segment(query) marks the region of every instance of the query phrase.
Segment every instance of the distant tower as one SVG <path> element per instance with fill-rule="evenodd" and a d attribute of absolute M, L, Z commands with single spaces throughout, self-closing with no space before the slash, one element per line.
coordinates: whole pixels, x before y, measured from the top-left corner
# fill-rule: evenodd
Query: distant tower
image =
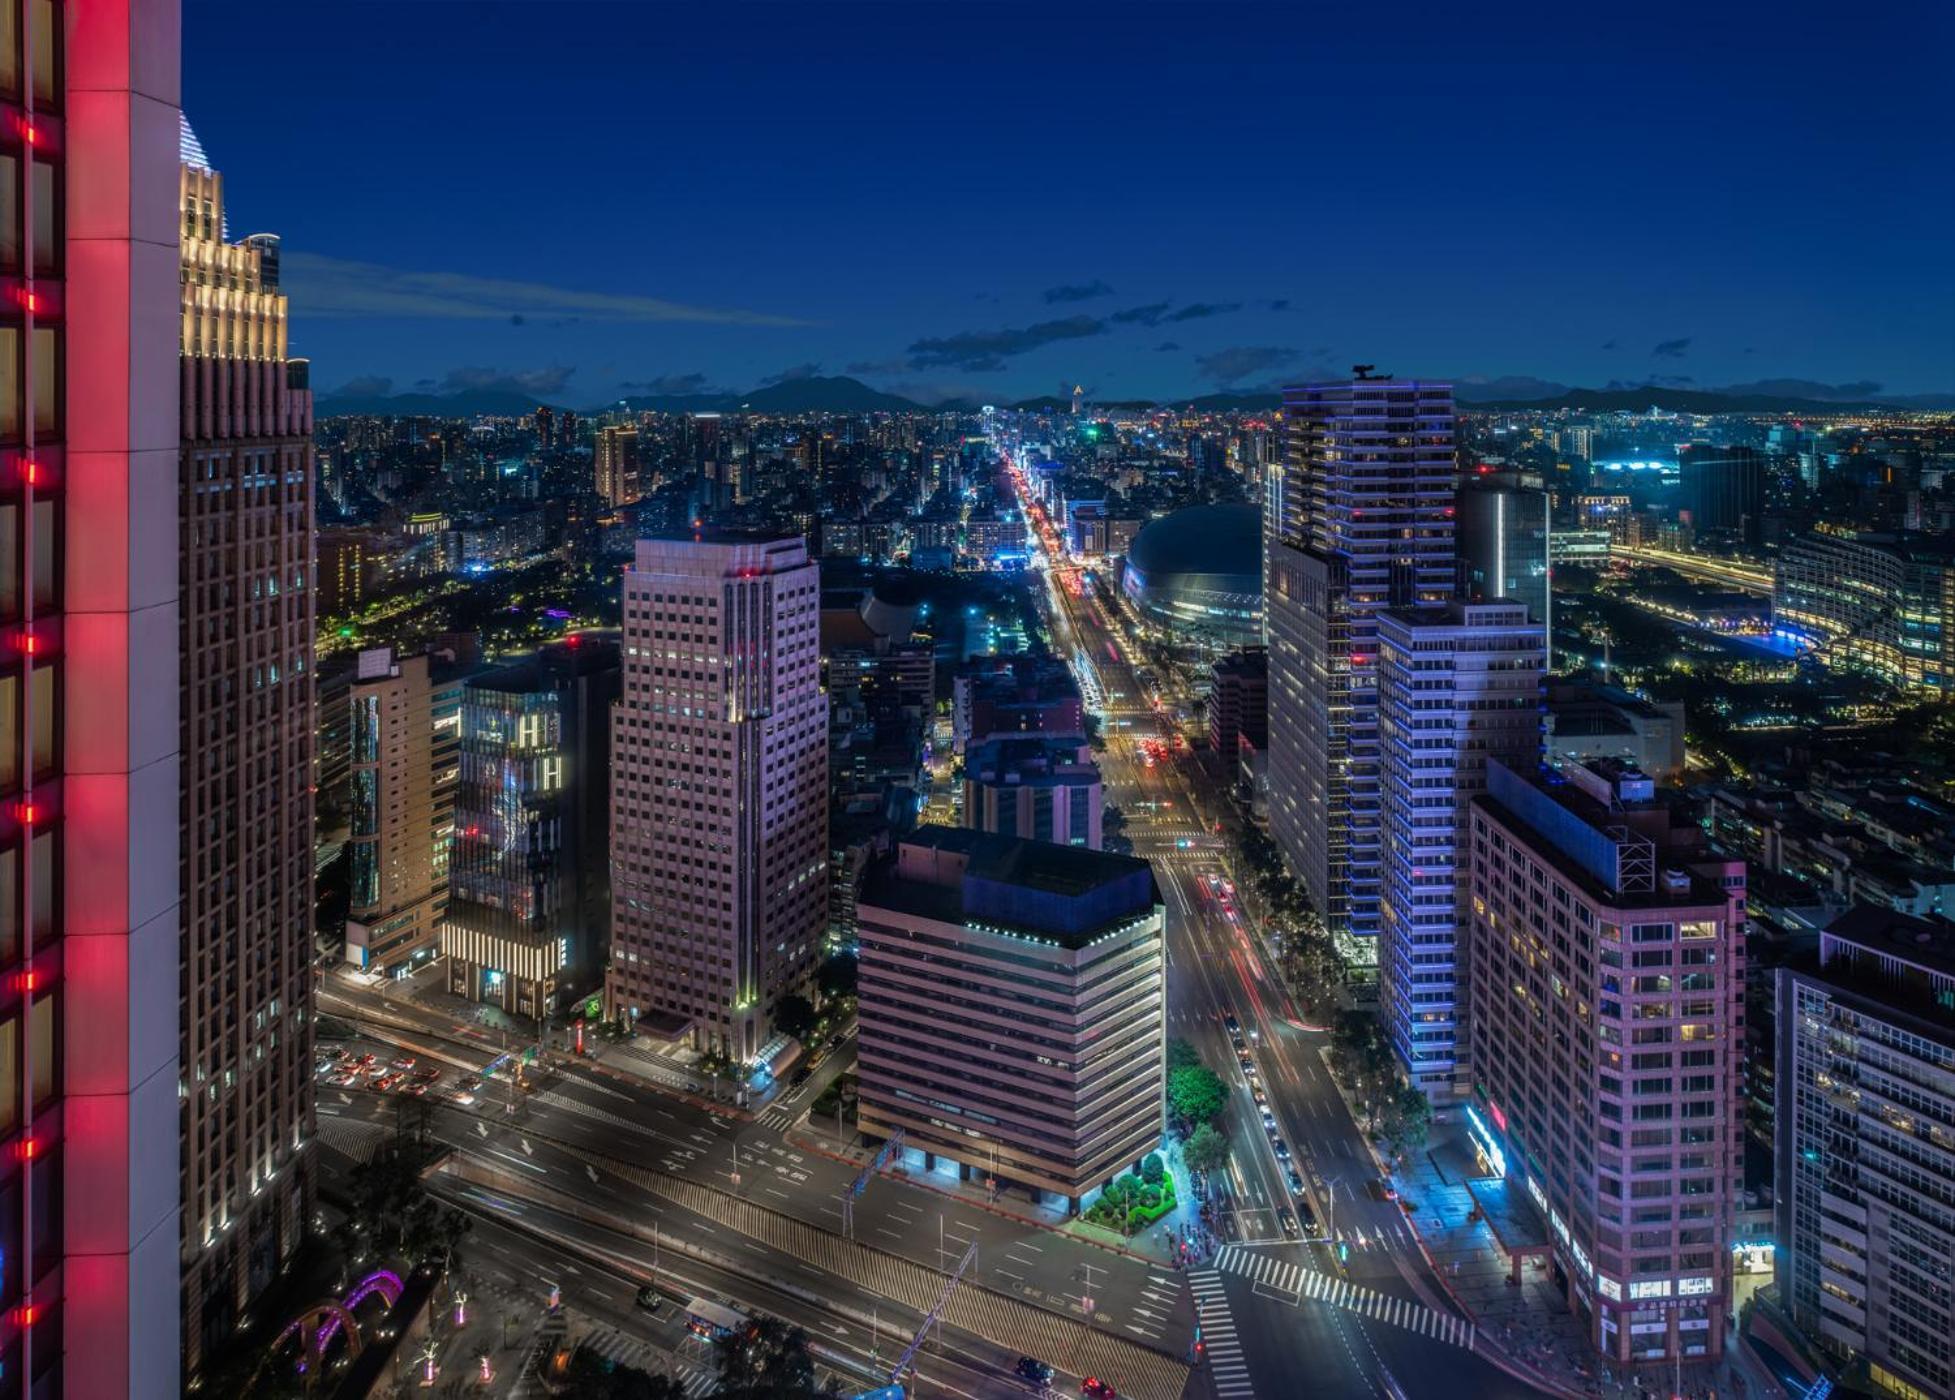
<path fill-rule="evenodd" d="M 1081 410 L 1084 392 L 1083 386 L 1076 386 L 1072 392 L 1072 404 L 1071 411 L 1074 416 L 1078 416 Z"/>

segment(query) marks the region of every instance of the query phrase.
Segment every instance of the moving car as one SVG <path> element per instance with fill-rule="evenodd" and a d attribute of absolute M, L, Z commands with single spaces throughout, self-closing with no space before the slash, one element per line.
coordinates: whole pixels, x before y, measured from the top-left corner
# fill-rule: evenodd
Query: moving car
<path fill-rule="evenodd" d="M 1235 1014 L 1229 1013 L 1225 1019 L 1225 1024 L 1232 1035 L 1239 1034 L 1241 1029 L 1239 1021 Z"/>
<path fill-rule="evenodd" d="M 1042 1388 L 1049 1385 L 1055 1374 L 1054 1368 L 1050 1364 L 1028 1356 L 1021 1356 L 1015 1366 L 1014 1372 L 1018 1378 L 1028 1383 Z"/>
<path fill-rule="evenodd" d="M 1292 1166 L 1286 1170 L 1286 1182 L 1293 1196 L 1301 1199 L 1304 1195 L 1304 1184 L 1298 1171 Z"/>
<path fill-rule="evenodd" d="M 1277 1136 L 1272 1139 L 1272 1145 L 1278 1158 L 1287 1161 L 1291 1156 L 1291 1149 L 1284 1138 Z"/>
<path fill-rule="evenodd" d="M 656 1315 L 665 1301 L 654 1286 L 647 1284 L 637 1290 L 635 1301 L 639 1308 Z"/>
<path fill-rule="evenodd" d="M 1086 1377 L 1081 1384 L 1081 1396 L 1086 1400 L 1118 1400 L 1118 1393 L 1111 1384 L 1095 1377 Z"/>
<path fill-rule="evenodd" d="M 1298 1223 L 1296 1218 L 1288 1208 L 1282 1208 L 1278 1210 L 1279 1221 L 1286 1235 L 1295 1239 L 1299 1233 Z"/>

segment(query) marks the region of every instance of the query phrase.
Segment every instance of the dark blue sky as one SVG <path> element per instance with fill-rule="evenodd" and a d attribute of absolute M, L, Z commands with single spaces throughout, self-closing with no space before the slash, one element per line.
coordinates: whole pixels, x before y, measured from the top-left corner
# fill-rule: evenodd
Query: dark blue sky
<path fill-rule="evenodd" d="M 395 391 L 510 380 L 570 404 L 691 384 L 745 388 L 782 374 L 849 372 L 896 391 L 1006 399 L 1080 382 L 1108 398 L 1247 388 L 1358 360 L 1425 376 L 1726 384 L 1792 377 L 1911 393 L 1955 390 L 1955 133 L 1945 74 L 1955 7 L 1935 3 L 1596 5 L 863 4 L 466 3 L 461 0 L 185 0 L 185 108 L 227 185 L 233 233 L 270 229 L 284 235 L 297 352 L 314 358 L 316 386 L 387 380 Z"/>

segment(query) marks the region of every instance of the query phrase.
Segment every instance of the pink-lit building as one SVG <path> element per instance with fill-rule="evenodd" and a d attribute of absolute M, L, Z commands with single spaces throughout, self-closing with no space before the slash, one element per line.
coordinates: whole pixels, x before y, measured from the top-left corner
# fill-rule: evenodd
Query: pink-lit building
<path fill-rule="evenodd" d="M 737 1064 L 753 1063 L 768 1047 L 780 997 L 806 989 L 828 920 L 828 703 L 819 683 L 820 572 L 801 538 L 641 539 L 623 581 L 622 695 L 612 727 L 612 938 L 605 993 L 608 1012 L 689 1036 L 699 1047 L 721 1050 Z"/>
<path fill-rule="evenodd" d="M 0 833 L 0 1396 L 174 1394 L 180 1370 L 178 1288 L 178 506 L 178 7 L 175 0 L 59 1 L 0 6 L 0 386 Z"/>
<path fill-rule="evenodd" d="M 1743 1127 L 1740 1072 L 1743 1049 L 1745 866 L 1704 852 L 1699 827 L 1659 798 L 1652 781 L 1636 770 L 1602 761 L 1541 776 L 1492 761 L 1485 793 L 1473 800 L 1471 837 L 1472 1059 L 1474 1090 L 1467 1118 L 1488 1165 L 1539 1211 L 1544 1229 L 1534 1242 L 1508 1241 L 1518 1272 L 1525 1252 L 1547 1256 L 1598 1351 L 1622 1365 L 1721 1355 L 1730 1304 L 1732 1228 L 1742 1186 Z"/>

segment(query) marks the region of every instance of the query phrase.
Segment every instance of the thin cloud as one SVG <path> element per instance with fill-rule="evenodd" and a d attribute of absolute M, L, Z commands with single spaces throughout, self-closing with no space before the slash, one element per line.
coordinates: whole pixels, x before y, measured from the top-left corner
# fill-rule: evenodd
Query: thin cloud
<path fill-rule="evenodd" d="M 1194 303 L 1176 310 L 1164 318 L 1165 322 L 1173 323 L 1205 318 L 1232 313 L 1241 309 L 1241 303 Z"/>
<path fill-rule="evenodd" d="M 1156 347 L 1157 352 L 1169 352 L 1178 351 L 1182 348 L 1179 343 L 1171 341 L 1164 341 Z"/>
<path fill-rule="evenodd" d="M 1196 369 L 1200 376 L 1219 385 L 1233 386 L 1252 376 L 1277 370 L 1298 360 L 1298 351 L 1290 348 L 1262 346 L 1258 347 L 1234 347 L 1196 357 Z"/>
<path fill-rule="evenodd" d="M 463 367 L 452 369 L 432 385 L 433 393 L 448 394 L 484 390 L 507 391 L 539 396 L 560 393 L 568 384 L 575 372 L 574 366 L 551 366 L 540 368 L 509 371 L 486 367 Z"/>
<path fill-rule="evenodd" d="M 1657 342 L 1651 350 L 1652 357 L 1669 358 L 1684 358 L 1692 342 L 1692 337 L 1682 337 Z"/>
<path fill-rule="evenodd" d="M 791 366 L 777 373 L 763 377 L 761 381 L 761 385 L 770 386 L 809 379 L 819 376 L 823 366 L 815 361 Z"/>
<path fill-rule="evenodd" d="M 1046 289 L 1043 294 L 1043 300 L 1048 304 L 1071 303 L 1085 301 L 1112 294 L 1114 289 L 1102 280 L 1096 279 L 1088 283 L 1062 285 Z"/>
<path fill-rule="evenodd" d="M 391 317 L 507 321 L 519 317 L 564 317 L 612 323 L 688 323 L 798 328 L 811 323 L 797 318 L 733 308 L 699 306 L 637 295 L 585 291 L 537 283 L 453 273 L 416 271 L 292 250 L 282 257 L 284 287 L 303 316 L 338 317 Z"/>
<path fill-rule="evenodd" d="M 1613 351 L 1619 349 L 1619 341 L 1616 339 L 1611 339 L 1601 345 L 1601 349 L 1605 351 Z"/>
<path fill-rule="evenodd" d="M 1097 336 L 1105 331 L 1107 323 L 1099 318 L 1080 315 L 1017 328 L 968 332 L 946 337 L 927 338 L 916 341 L 908 348 L 908 367 L 916 370 L 942 368 L 989 373 L 1004 369 L 1009 358 L 1061 341 Z"/>
<path fill-rule="evenodd" d="M 729 392 L 712 384 L 704 373 L 700 372 L 659 375 L 648 380 L 622 382 L 618 387 L 628 394 L 657 397 L 676 397 Z"/>
<path fill-rule="evenodd" d="M 332 397 L 377 396 L 387 396 L 393 392 L 394 380 L 388 376 L 366 375 L 352 378 L 333 392 Z"/>
<path fill-rule="evenodd" d="M 1151 327 L 1157 325 L 1172 303 L 1163 301 L 1130 308 L 1113 313 L 1108 318 L 1109 322 L 1115 324 L 1138 324 Z"/>

